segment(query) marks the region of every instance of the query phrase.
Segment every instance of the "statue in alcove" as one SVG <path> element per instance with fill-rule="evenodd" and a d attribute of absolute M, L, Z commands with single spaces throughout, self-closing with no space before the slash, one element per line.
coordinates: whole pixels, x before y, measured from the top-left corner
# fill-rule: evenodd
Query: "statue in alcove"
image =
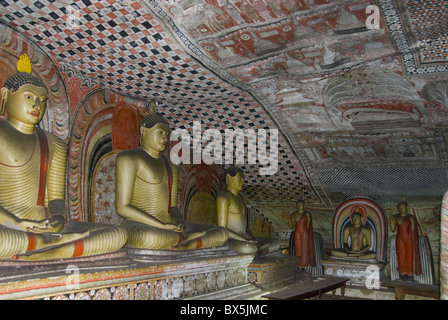
<path fill-rule="evenodd" d="M 404 198 L 397 204 L 398 213 L 390 216 L 390 229 L 392 232 L 396 232 L 395 247 L 397 259 L 399 276 L 403 280 L 408 280 L 412 278 L 412 276 L 422 274 L 422 268 L 420 254 L 418 222 L 415 216 L 408 213 L 408 203 Z"/>
<path fill-rule="evenodd" d="M 278 251 L 280 247 L 280 243 L 277 239 L 265 238 L 255 238 L 251 233 L 247 224 L 247 205 L 245 200 L 240 193 L 244 184 L 244 172 L 239 168 L 231 166 L 227 169 L 225 174 L 226 188 L 219 193 L 217 199 L 217 215 L 218 225 L 226 228 L 229 233 L 229 239 L 228 241 L 230 248 L 236 252 L 244 254 L 257 254 L 261 255 L 273 252 Z"/>
<path fill-rule="evenodd" d="M 8 112 L 6 119 L 0 120 L 0 145 L 2 150 L 0 154 L 0 258 L 6 259 L 10 258 L 24 260 L 46 260 L 96 255 L 116 251 L 123 247 L 127 240 L 126 230 L 117 226 L 67 221 L 64 204 L 67 148 L 64 142 L 52 134 L 41 129 L 37 126 L 44 116 L 48 95 L 45 84 L 37 77 L 31 74 L 31 62 L 27 55 L 22 55 L 17 65 L 18 72 L 7 79 L 1 91 L 0 113 Z"/>
<path fill-rule="evenodd" d="M 290 228 L 294 228 L 292 235 L 290 250 L 290 254 L 296 256 L 300 256 L 299 266 L 310 266 L 314 267 L 316 264 L 314 242 L 313 223 L 311 213 L 304 210 L 304 201 L 300 198 L 296 203 L 297 210 L 291 214 L 289 221 Z"/>
<path fill-rule="evenodd" d="M 178 168 L 163 153 L 167 148 L 170 132 L 169 125 L 165 118 L 157 112 L 157 106 L 154 101 L 150 104 L 149 113 L 140 123 L 140 147 L 119 152 L 116 161 L 116 211 L 123 219 L 122 225 L 128 232 L 128 247 L 139 249 L 158 249 L 189 250 L 221 246 L 227 241 L 228 233 L 224 228 L 199 224 L 185 223 L 177 206 L 178 192 Z"/>
<path fill-rule="evenodd" d="M 343 248 L 332 249 L 331 255 L 335 257 L 353 259 L 363 260 L 374 259 L 376 258 L 376 253 L 370 250 L 371 246 L 371 230 L 369 227 L 362 224 L 362 215 L 359 210 L 359 206 L 355 206 L 354 211 L 351 216 L 351 220 L 352 224 L 345 227 L 343 231 Z"/>
<path fill-rule="evenodd" d="M 188 185 L 194 185 L 196 189 L 194 195 L 188 200 L 188 205 L 185 210 L 185 221 L 193 223 L 198 223 L 210 225 L 217 225 L 216 212 L 216 202 L 212 192 L 212 184 L 213 176 L 217 174 L 211 166 L 202 163 L 194 165 L 190 170 L 194 173 L 190 177 L 195 181 Z"/>

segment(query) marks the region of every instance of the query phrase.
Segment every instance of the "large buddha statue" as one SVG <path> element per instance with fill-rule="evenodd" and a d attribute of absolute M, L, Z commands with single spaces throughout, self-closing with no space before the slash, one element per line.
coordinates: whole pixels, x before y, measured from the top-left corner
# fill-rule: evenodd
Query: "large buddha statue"
<path fill-rule="evenodd" d="M 46 110 L 47 90 L 43 82 L 31 74 L 31 64 L 28 56 L 22 55 L 17 66 L 19 72 L 8 78 L 1 91 L 0 113 L 7 111 L 7 118 L 0 121 L 0 258 L 12 258 L 24 260 L 43 260 L 95 255 L 115 251 L 123 247 L 126 241 L 126 231 L 119 226 L 101 225 L 67 221 L 64 204 L 67 148 L 63 141 L 50 133 L 40 129 L 37 125 L 41 120 Z"/>
<path fill-rule="evenodd" d="M 370 250 L 371 244 L 371 229 L 368 227 L 362 224 L 362 215 L 359 210 L 359 206 L 356 206 L 352 214 L 351 218 L 352 224 L 345 227 L 343 231 L 343 248 L 338 249 L 334 249 L 331 251 L 331 255 L 342 258 L 355 259 L 361 260 L 376 259 L 376 253 Z"/>
<path fill-rule="evenodd" d="M 168 122 L 158 113 L 156 104 L 151 102 L 150 114 L 142 120 L 140 128 L 140 147 L 123 151 L 118 154 L 116 162 L 116 212 L 124 219 L 122 225 L 128 232 L 128 247 L 140 249 L 161 249 L 188 250 L 221 246 L 228 240 L 228 232 L 222 227 L 185 223 L 177 207 L 178 189 L 178 168 L 163 154 L 168 144 L 170 132 Z"/>
<path fill-rule="evenodd" d="M 265 254 L 279 250 L 280 245 L 278 239 L 264 238 L 260 238 L 256 239 L 249 231 L 247 223 L 247 205 L 245 200 L 240 193 L 244 184 L 244 175 L 242 169 L 235 167 L 229 167 L 226 171 L 225 180 L 226 178 L 226 188 L 219 193 L 217 199 L 217 215 L 218 225 L 226 228 L 229 233 L 229 244 L 230 248 L 239 253 L 246 254 Z"/>

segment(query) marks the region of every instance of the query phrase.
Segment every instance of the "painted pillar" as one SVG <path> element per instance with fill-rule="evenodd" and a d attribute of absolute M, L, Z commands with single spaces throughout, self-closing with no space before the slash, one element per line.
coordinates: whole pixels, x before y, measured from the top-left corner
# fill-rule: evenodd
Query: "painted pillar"
<path fill-rule="evenodd" d="M 448 192 L 446 192 L 443 198 L 441 212 L 441 233 L 440 240 L 441 238 L 440 249 L 440 299 L 448 300 Z"/>

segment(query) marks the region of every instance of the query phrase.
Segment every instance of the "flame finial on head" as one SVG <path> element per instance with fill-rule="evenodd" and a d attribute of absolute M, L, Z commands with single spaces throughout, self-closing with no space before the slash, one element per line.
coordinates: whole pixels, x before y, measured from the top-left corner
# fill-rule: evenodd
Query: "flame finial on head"
<path fill-rule="evenodd" d="M 17 71 L 20 72 L 25 72 L 30 74 L 32 71 L 30 58 L 26 55 L 28 54 L 23 54 L 20 58 L 17 64 Z"/>
<path fill-rule="evenodd" d="M 148 108 L 148 111 L 150 115 L 156 115 L 157 113 L 158 104 L 156 100 L 151 100 Z"/>
<path fill-rule="evenodd" d="M 0 114 L 3 115 L 5 111 L 6 105 L 6 100 L 4 96 L 3 89 L 8 90 L 11 92 L 15 92 L 24 85 L 28 84 L 33 85 L 39 87 L 46 88 L 45 84 L 43 83 L 41 79 L 31 74 L 32 70 L 30 58 L 24 53 L 19 59 L 17 66 L 17 70 L 18 72 L 14 74 L 7 78 L 2 89 L 2 97 L 0 103 Z"/>

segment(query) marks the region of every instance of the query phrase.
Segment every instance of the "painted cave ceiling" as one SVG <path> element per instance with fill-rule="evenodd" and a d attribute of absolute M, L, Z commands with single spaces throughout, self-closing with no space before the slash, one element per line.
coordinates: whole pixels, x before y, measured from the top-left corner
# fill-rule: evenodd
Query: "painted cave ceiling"
<path fill-rule="evenodd" d="M 439 202 L 447 187 L 448 91 L 448 2 L 441 0 L 420 1 L 412 0 L 184 0 L 77 0 L 0 0 L 1 39 L 11 28 L 23 34 L 56 61 L 62 72 L 76 75 L 86 83 L 95 83 L 117 93 L 146 100 L 157 99 L 161 111 L 175 128 L 191 128 L 194 121 L 201 121 L 202 129 L 279 129 L 279 161 L 276 175 L 259 175 L 260 164 L 245 164 L 241 166 L 246 172 L 246 195 L 255 202 L 288 202 L 302 196 L 308 203 L 320 205 L 336 204 L 351 196 L 367 196 L 384 204 L 397 202 L 402 194 L 412 202 Z"/>

